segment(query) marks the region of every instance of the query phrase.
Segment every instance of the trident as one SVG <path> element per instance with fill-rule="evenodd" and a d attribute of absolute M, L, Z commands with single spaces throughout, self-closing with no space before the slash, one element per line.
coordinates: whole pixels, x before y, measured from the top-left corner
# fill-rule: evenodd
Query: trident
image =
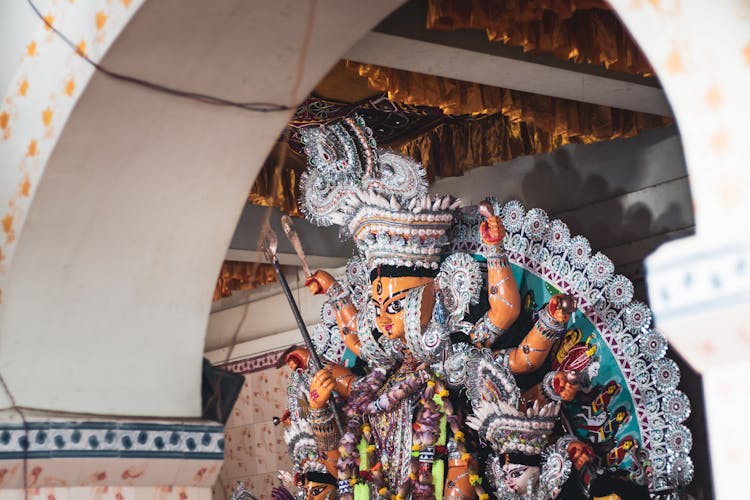
<path fill-rule="evenodd" d="M 278 245 L 278 236 L 268 224 L 264 229 L 261 244 L 266 258 L 272 266 L 293 314 L 298 327 L 302 335 L 305 344 L 310 354 L 309 360 L 313 375 L 319 371 L 323 366 L 316 350 L 315 349 L 298 307 L 295 301 L 288 283 L 280 268 L 279 262 L 276 253 Z M 298 254 L 302 251 L 298 238 L 291 224 L 291 219 L 285 217 L 289 220 L 282 219 L 282 224 L 287 235 L 291 238 L 290 231 L 296 241 L 292 241 Z M 334 417 L 336 425 L 341 436 L 343 436 L 343 427 L 333 401 L 329 399 L 328 403 Z M 303 253 L 301 256 L 306 276 L 309 276 L 309 269 Z"/>

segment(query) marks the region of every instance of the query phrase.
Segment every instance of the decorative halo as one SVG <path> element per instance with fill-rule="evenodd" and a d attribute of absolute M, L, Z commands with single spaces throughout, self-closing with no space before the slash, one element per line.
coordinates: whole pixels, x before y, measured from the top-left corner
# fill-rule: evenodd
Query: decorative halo
<path fill-rule="evenodd" d="M 694 466 L 690 457 L 686 454 L 680 453 L 673 459 L 669 465 L 668 472 L 673 483 L 680 485 L 684 485 L 688 484 L 693 480 L 694 474 Z"/>
<path fill-rule="evenodd" d="M 595 286 L 600 287 L 606 283 L 612 275 L 614 271 L 614 266 L 611 260 L 599 252 L 590 259 L 589 264 L 586 270 L 586 274 Z"/>
<path fill-rule="evenodd" d="M 652 362 L 661 359 L 665 356 L 668 346 L 667 341 L 660 333 L 655 330 L 650 330 L 647 332 L 642 334 L 639 341 L 639 345 L 645 359 Z"/>
<path fill-rule="evenodd" d="M 350 259 L 347 264 L 346 273 L 349 283 L 354 283 L 364 280 L 368 279 L 366 267 L 363 264 L 360 258 L 355 256 Z"/>
<path fill-rule="evenodd" d="M 655 472 L 659 473 L 658 476 L 660 476 L 667 471 L 668 466 L 668 462 L 666 454 L 662 453 L 664 450 L 663 448 L 659 448 L 650 453 L 650 459 Z"/>
<path fill-rule="evenodd" d="M 563 252 L 570 243 L 570 231 L 567 225 L 557 218 L 550 223 L 547 241 L 546 243 L 549 249 L 558 253 Z"/>
<path fill-rule="evenodd" d="M 574 268 L 579 269 L 584 269 L 588 263 L 591 250 L 588 240 L 584 236 L 577 235 L 570 240 L 570 261 Z"/>
<path fill-rule="evenodd" d="M 652 374 L 652 378 L 655 384 L 663 391 L 669 391 L 676 388 L 680 379 L 680 374 L 678 366 L 674 361 L 668 358 L 663 358 L 655 363 Z"/>
<path fill-rule="evenodd" d="M 327 326 L 336 325 L 336 317 L 334 309 L 330 302 L 331 301 L 326 301 L 321 308 L 321 319 L 323 323 Z"/>
<path fill-rule="evenodd" d="M 632 300 L 634 290 L 632 282 L 624 276 L 618 275 L 611 280 L 606 289 L 606 295 L 612 305 L 619 308 L 624 306 Z"/>
<path fill-rule="evenodd" d="M 547 213 L 543 210 L 539 208 L 533 208 L 527 212 L 524 222 L 524 232 L 531 240 L 541 240 L 545 233 L 546 233 L 549 219 Z"/>
<path fill-rule="evenodd" d="M 686 395 L 680 391 L 676 390 L 666 394 L 662 401 L 662 408 L 666 417 L 670 423 L 675 424 L 684 422 L 690 414 L 690 403 Z"/>
<path fill-rule="evenodd" d="M 323 353 L 327 351 L 328 345 L 330 335 L 326 327 L 322 324 L 318 324 L 313 326 L 310 332 L 310 336 L 315 350 L 319 353 Z"/>
<path fill-rule="evenodd" d="M 667 448 L 677 453 L 687 453 L 692 447 L 693 442 L 691 432 L 683 425 L 677 425 L 669 428 L 666 433 L 666 440 Z"/>
<path fill-rule="evenodd" d="M 517 200 L 512 200 L 505 204 L 502 211 L 502 219 L 505 229 L 509 232 L 516 232 L 520 230 L 524 222 L 525 210 L 524 206 Z"/>
<path fill-rule="evenodd" d="M 627 306 L 625 313 L 625 320 L 626 328 L 634 332 L 646 328 L 650 325 L 652 316 L 651 310 L 644 303 L 638 302 L 633 302 Z"/>

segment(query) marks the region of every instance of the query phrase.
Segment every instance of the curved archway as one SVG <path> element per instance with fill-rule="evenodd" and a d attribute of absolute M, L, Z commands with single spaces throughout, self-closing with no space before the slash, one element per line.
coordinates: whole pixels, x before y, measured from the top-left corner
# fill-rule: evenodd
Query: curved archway
<path fill-rule="evenodd" d="M 749 463 L 746 454 L 737 452 L 737 436 L 730 417 L 743 404 L 739 398 L 747 392 L 746 377 L 748 351 L 745 319 L 750 293 L 747 283 L 746 264 L 750 258 L 750 241 L 742 229 L 750 200 L 745 194 L 750 186 L 750 177 L 743 166 L 750 151 L 746 136 L 750 129 L 744 119 L 750 108 L 750 4 L 743 2 L 725 2 L 718 8 L 699 2 L 609 0 L 647 55 L 658 74 L 668 96 L 679 125 L 689 173 L 696 220 L 696 236 L 665 244 L 647 259 L 647 281 L 658 327 L 667 335 L 672 345 L 703 377 L 703 388 L 710 442 L 714 494 L 719 498 L 735 496 L 745 489 L 739 478 Z M 708 332 L 721 332 L 720 340 Z"/>
<path fill-rule="evenodd" d="M 6 102 L 8 139 L 3 142 L 3 202 L 14 206 L 4 220 L 3 256 L 0 370 L 18 405 L 46 410 L 171 417 L 199 415 L 200 364 L 212 286 L 252 180 L 292 111 L 256 113 L 168 96 L 95 73 L 39 20 Z M 137 2 L 51 2 L 46 17 L 79 44 L 78 48 L 113 70 L 184 89 L 220 95 L 231 100 L 289 104 L 308 92 L 345 49 L 401 2 L 281 2 Z M 50 97 L 33 93 L 44 84 L 50 86 Z"/>
<path fill-rule="evenodd" d="M 47 409 L 166 416 L 196 415 L 199 366 L 211 287 L 251 181 L 290 113 L 261 118 L 234 110 L 206 108 L 188 101 L 157 102 L 149 92 L 95 76 L 84 66 L 39 23 L 0 112 L 3 139 L 3 229 L 0 320 L 0 368 L 19 404 Z M 736 362 L 709 380 L 708 395 L 730 379 L 734 384 L 745 353 L 740 311 L 746 302 L 723 303 L 723 342 L 705 346 L 704 324 L 716 328 L 716 313 L 701 308 L 720 293 L 746 297 L 746 286 L 736 283 L 745 267 L 731 268 L 715 287 L 711 259 L 732 258 L 739 265 L 748 254 L 747 237 L 738 233 L 749 202 L 743 191 L 750 181 L 742 166 L 748 155 L 747 126 L 741 122 L 750 110 L 748 75 L 750 68 L 750 6 L 737 2 L 719 11 L 702 2 L 610 0 L 656 67 L 680 124 L 692 184 L 698 230 L 695 238 L 663 247 L 649 262 L 654 307 L 664 331 L 693 364 L 706 370 L 730 358 Z M 105 55 L 105 64 L 182 84 L 190 83 L 243 97 L 245 84 L 269 102 L 289 102 L 306 14 L 293 2 L 238 7 L 227 1 L 220 12 L 191 11 L 175 2 L 146 2 L 133 18 L 141 1 L 109 3 L 112 12 L 52 1 L 53 16 L 80 35 L 79 49 Z M 359 36 L 401 2 L 352 4 L 332 1 L 321 4 L 299 93 L 305 93 Z M 696 273 L 711 286 L 673 298 L 662 295 L 687 273 Z M 721 397 L 709 416 L 716 422 L 736 404 L 733 398 Z M 52 86 L 27 109 L 22 98 L 38 90 L 37 82 Z M 234 56 L 250 46 L 253 68 L 240 67 Z M 211 25 L 223 34 L 219 40 L 204 35 L 200 27 Z M 678 313 L 685 305 L 706 313 L 698 318 Z M 241 21 L 255 20 L 256 31 L 241 30 Z M 154 117 L 169 118 L 170 127 L 162 127 Z M 737 454 L 731 467 L 744 467 Z M 736 388 L 732 394 L 739 398 L 745 388 Z M 216 164 L 216 150 L 225 152 Z M 734 469 L 721 469 L 728 478 Z M 119 40 L 107 50 L 127 24 Z M 171 59 L 174 50 L 183 57 Z"/>

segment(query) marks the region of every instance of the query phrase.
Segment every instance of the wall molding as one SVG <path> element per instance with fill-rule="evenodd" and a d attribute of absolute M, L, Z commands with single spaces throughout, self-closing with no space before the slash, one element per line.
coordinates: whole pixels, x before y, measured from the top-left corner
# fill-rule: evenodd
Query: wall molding
<path fill-rule="evenodd" d="M 224 429 L 222 425 L 207 422 L 198 424 L 101 421 L 36 421 L 25 423 L 14 422 L 0 425 L 0 460 L 67 458 L 126 458 L 204 460 L 224 460 Z"/>
<path fill-rule="evenodd" d="M 240 358 L 218 366 L 232 373 L 245 374 L 253 373 L 274 367 L 279 357 L 286 349 L 280 349 L 248 357 Z"/>

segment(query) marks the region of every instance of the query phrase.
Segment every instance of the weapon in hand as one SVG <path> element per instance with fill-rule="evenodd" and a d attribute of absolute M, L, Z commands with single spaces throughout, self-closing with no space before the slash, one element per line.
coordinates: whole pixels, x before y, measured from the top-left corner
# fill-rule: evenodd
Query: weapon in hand
<path fill-rule="evenodd" d="M 311 339 L 286 279 L 281 271 L 276 252 L 278 245 L 278 239 L 276 233 L 267 225 L 263 230 L 263 235 L 261 239 L 264 253 L 267 259 L 272 266 L 292 311 L 296 322 L 310 355 L 309 360 L 313 374 L 320 370 L 323 366 Z M 341 436 L 343 436 L 343 427 L 341 423 L 332 400 L 329 400 L 329 406 L 333 413 L 335 421 Z"/>
<path fill-rule="evenodd" d="M 311 276 L 310 269 L 299 238 L 294 227 L 292 219 L 287 215 L 283 215 L 281 218 L 281 224 L 284 232 L 290 242 L 302 264 L 304 274 L 306 278 Z"/>

